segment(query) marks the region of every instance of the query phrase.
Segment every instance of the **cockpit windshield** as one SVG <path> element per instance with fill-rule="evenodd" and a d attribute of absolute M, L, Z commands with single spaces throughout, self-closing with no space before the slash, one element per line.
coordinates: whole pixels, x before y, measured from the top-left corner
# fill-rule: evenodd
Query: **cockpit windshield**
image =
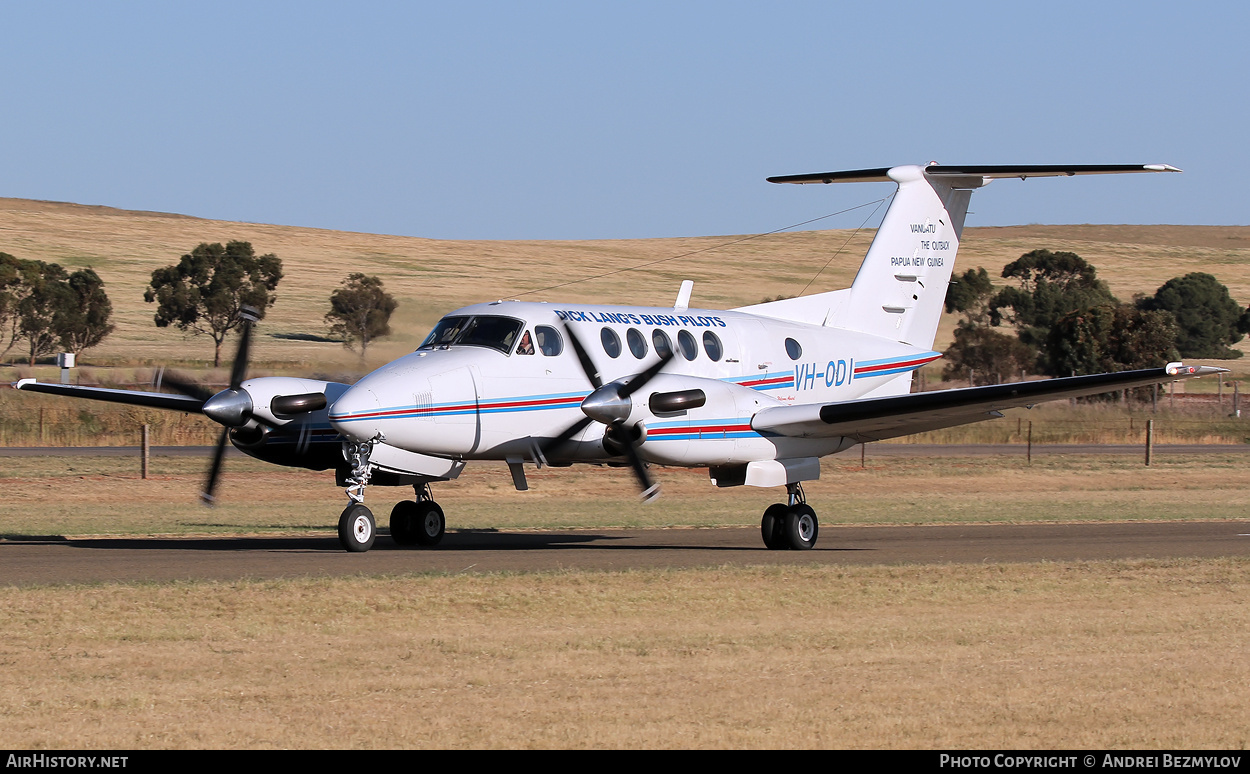
<path fill-rule="evenodd" d="M 523 326 L 523 322 L 512 318 L 499 316 L 454 316 L 441 319 L 419 348 L 424 350 L 450 346 L 478 346 L 494 348 L 506 354 L 510 352 L 518 337 Z"/>
<path fill-rule="evenodd" d="M 470 318 L 466 317 L 448 317 L 441 319 L 418 349 L 430 349 L 442 346 L 450 346 L 463 330 L 464 325 Z"/>

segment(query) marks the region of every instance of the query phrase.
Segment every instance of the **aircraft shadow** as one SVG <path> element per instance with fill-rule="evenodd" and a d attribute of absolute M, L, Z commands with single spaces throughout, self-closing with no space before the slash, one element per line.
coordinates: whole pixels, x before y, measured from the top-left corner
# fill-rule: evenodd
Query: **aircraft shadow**
<path fill-rule="evenodd" d="M 762 545 L 719 545 L 685 541 L 678 543 L 638 543 L 633 536 L 624 534 L 507 532 L 491 530 L 458 530 L 448 532 L 438 547 L 399 546 L 387 534 L 380 534 L 370 552 L 449 552 L 530 551 L 572 549 L 627 551 L 690 551 L 735 553 L 749 551 L 770 554 Z M 100 550 L 251 552 L 295 552 L 344 553 L 336 536 L 161 537 L 157 538 L 133 537 L 69 538 L 62 536 L 4 536 L 9 540 L 31 544 L 53 544 Z M 830 546 L 813 549 L 817 551 L 870 551 L 875 549 Z"/>

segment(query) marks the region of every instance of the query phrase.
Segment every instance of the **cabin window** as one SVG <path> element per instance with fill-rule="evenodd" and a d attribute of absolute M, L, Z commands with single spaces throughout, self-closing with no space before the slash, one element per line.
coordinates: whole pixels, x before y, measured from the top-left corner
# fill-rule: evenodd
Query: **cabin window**
<path fill-rule="evenodd" d="M 801 358 L 802 354 L 802 347 L 794 338 L 785 338 L 785 346 L 788 356 L 793 360 L 797 360 Z"/>
<path fill-rule="evenodd" d="M 563 347 L 562 338 L 559 333 L 555 328 L 548 326 L 536 326 L 534 330 L 538 350 L 545 356 L 556 356 L 562 353 Z"/>
<path fill-rule="evenodd" d="M 715 361 L 719 361 L 723 354 L 723 350 L 722 343 L 713 331 L 705 331 L 702 337 L 704 350 L 710 360 Z"/>
<path fill-rule="evenodd" d="M 601 331 L 601 342 L 606 353 L 612 358 L 618 358 L 622 351 L 620 339 L 617 334 L 610 328 L 604 327 Z"/>
<path fill-rule="evenodd" d="M 692 334 L 686 330 L 681 330 L 678 335 L 678 347 L 683 357 L 691 362 L 697 357 L 698 353 L 697 344 Z"/>
<path fill-rule="evenodd" d="M 647 355 L 649 350 L 645 338 L 641 332 L 633 327 L 627 330 L 626 338 L 627 343 L 632 354 L 638 359 L 643 359 Z"/>
<path fill-rule="evenodd" d="M 671 341 L 668 336 L 663 330 L 655 329 L 652 334 L 652 340 L 656 354 L 662 358 L 666 358 L 671 356 L 673 352 Z"/>

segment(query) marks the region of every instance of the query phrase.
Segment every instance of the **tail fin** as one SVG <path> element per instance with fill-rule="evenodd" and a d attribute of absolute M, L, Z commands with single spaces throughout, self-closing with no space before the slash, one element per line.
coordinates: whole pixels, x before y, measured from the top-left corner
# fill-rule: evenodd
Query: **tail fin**
<path fill-rule="evenodd" d="M 929 350 L 933 346 L 972 191 L 1000 177 L 1063 176 L 1136 172 L 1181 171 L 1167 165 L 989 166 L 956 167 L 934 165 L 899 167 L 768 178 L 773 183 L 894 182 L 899 186 L 850 289 L 741 308 L 755 314 L 861 331 Z"/>

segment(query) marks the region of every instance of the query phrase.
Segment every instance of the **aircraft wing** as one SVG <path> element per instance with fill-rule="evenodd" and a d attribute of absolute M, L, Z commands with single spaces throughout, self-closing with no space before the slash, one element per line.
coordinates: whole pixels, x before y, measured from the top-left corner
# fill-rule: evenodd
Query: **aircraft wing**
<path fill-rule="evenodd" d="M 1222 368 L 1173 364 L 1160 368 L 1080 376 L 979 387 L 916 393 L 899 396 L 832 403 L 771 407 L 760 411 L 752 418 L 751 427 L 759 433 L 798 437 L 848 437 L 860 442 L 874 441 L 997 418 L 1004 409 L 1030 406 L 1049 400 L 1080 397 L 1196 377 L 1229 372 Z"/>
<path fill-rule="evenodd" d="M 148 392 L 47 383 L 40 383 L 33 379 L 22 379 L 12 385 L 17 389 L 26 391 L 111 402 L 193 413 L 201 413 L 204 400 L 187 396 L 166 393 Z"/>

